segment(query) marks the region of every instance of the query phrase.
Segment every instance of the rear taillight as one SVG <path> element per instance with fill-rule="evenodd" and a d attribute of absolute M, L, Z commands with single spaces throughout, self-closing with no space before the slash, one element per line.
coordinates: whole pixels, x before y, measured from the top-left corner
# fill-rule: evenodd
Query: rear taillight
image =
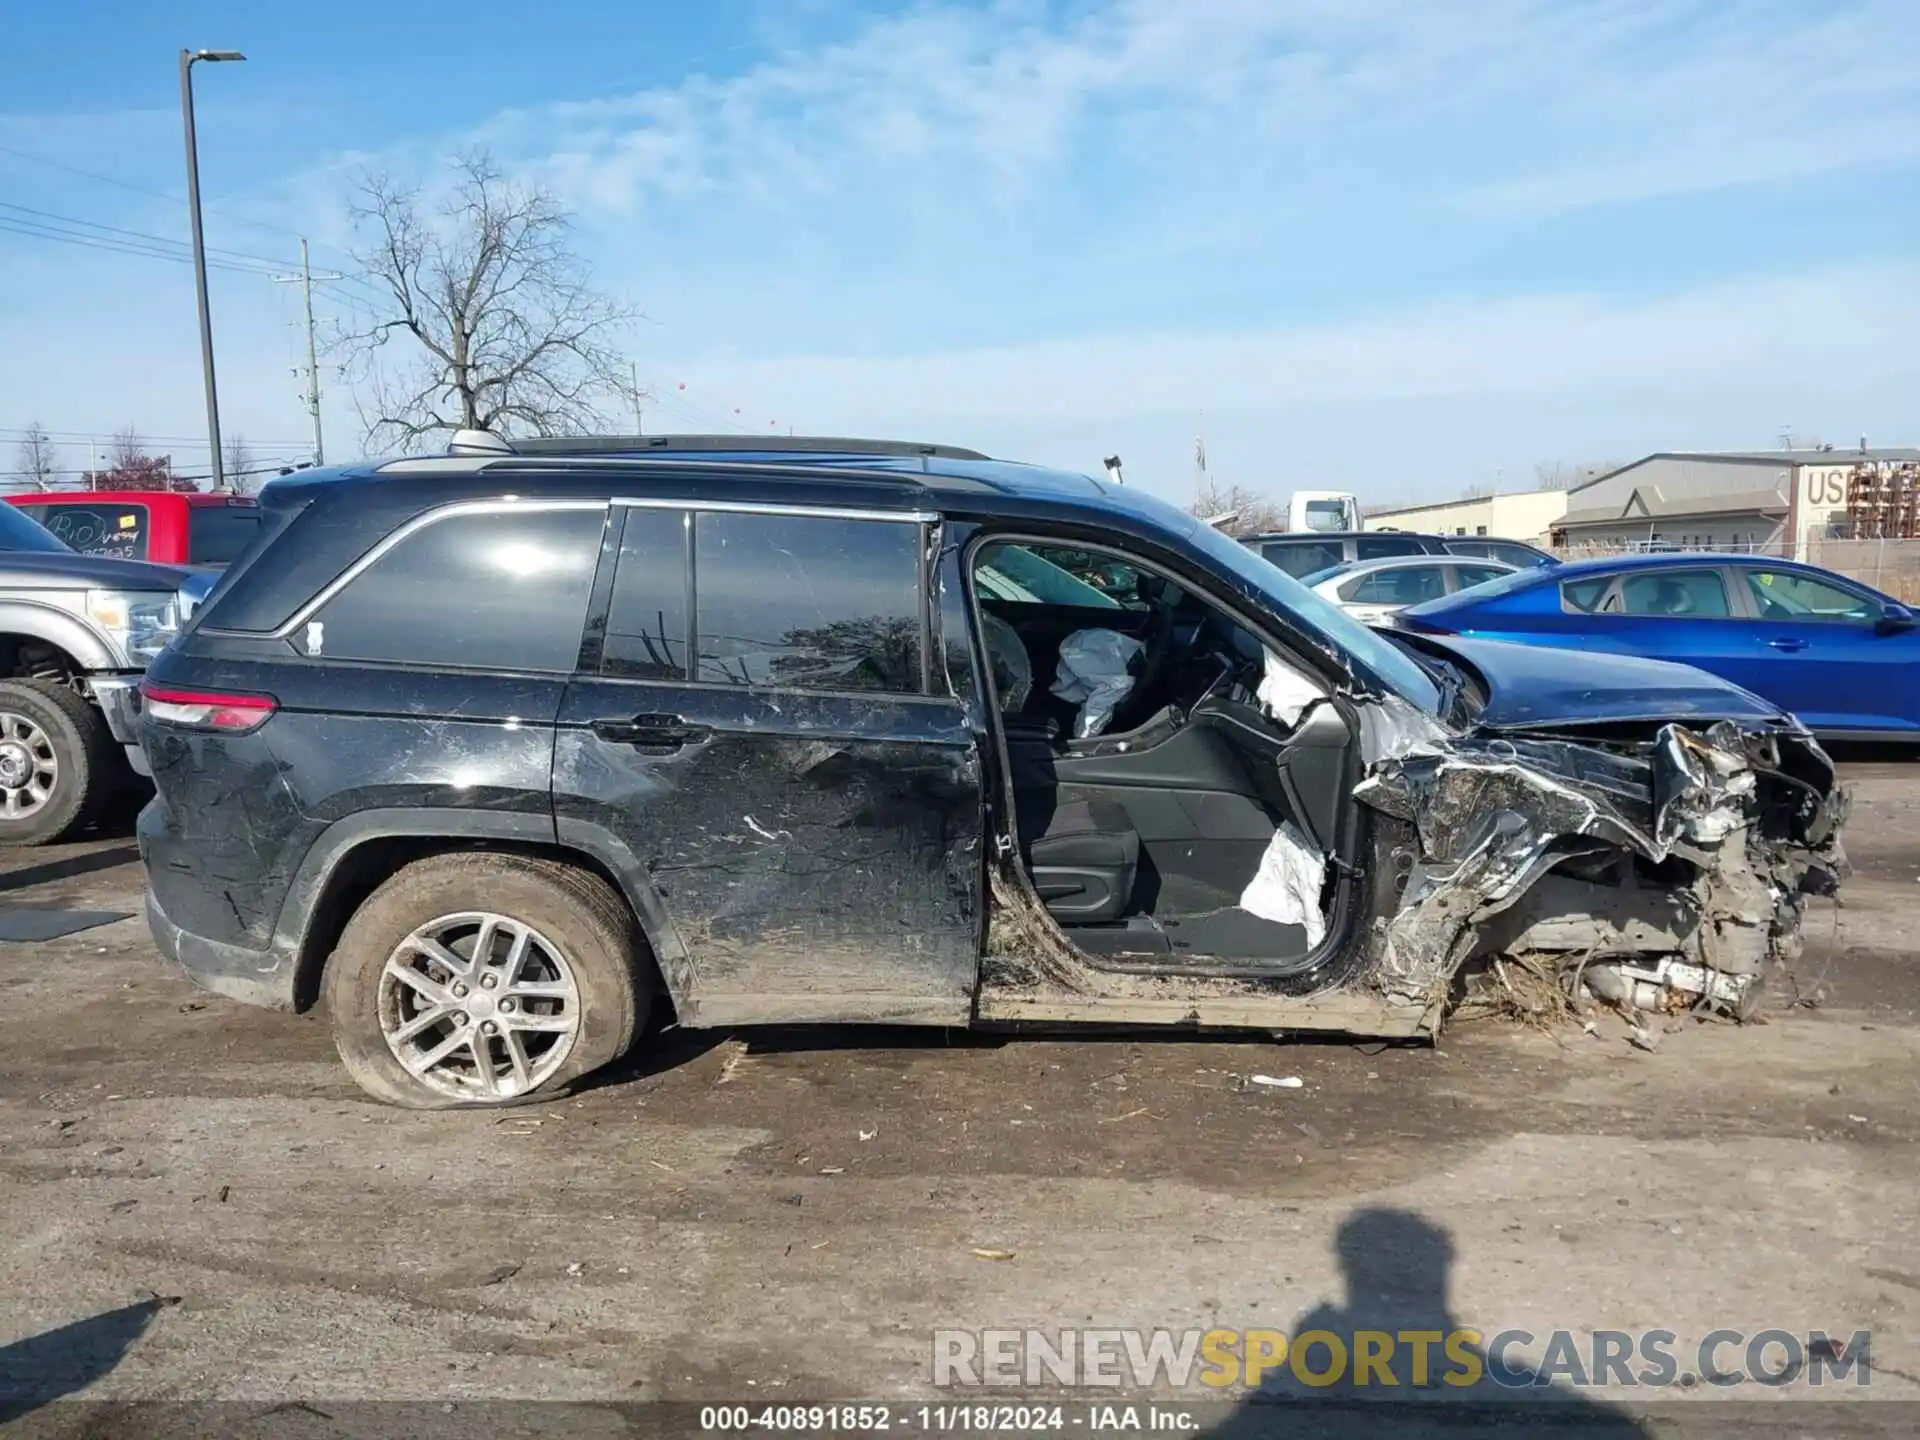
<path fill-rule="evenodd" d="M 153 718 L 164 723 L 200 730 L 229 734 L 246 734 L 258 729 L 276 712 L 277 702 L 272 696 L 177 689 L 145 683 L 141 687 L 143 709 Z"/>

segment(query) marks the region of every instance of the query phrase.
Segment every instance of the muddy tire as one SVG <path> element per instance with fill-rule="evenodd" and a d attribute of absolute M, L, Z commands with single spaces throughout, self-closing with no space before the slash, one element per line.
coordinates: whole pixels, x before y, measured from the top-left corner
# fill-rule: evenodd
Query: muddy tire
<path fill-rule="evenodd" d="M 86 825 L 115 790 L 117 750 L 103 715 L 84 697 L 58 682 L 27 680 L 0 681 L 0 846 L 36 846 L 63 839 Z"/>
<path fill-rule="evenodd" d="M 338 1053 L 354 1081 L 377 1099 L 411 1108 L 496 1107 L 550 1098 L 625 1053 L 646 1021 L 652 986 L 644 941 L 624 900 L 599 877 L 566 864 L 521 856 L 467 852 L 427 858 L 402 868 L 371 895 L 349 921 L 324 971 L 323 992 Z"/>

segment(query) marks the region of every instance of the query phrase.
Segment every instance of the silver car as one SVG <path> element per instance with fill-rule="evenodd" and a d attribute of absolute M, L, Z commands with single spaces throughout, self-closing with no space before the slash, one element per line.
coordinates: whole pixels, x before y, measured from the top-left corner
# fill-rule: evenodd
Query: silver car
<path fill-rule="evenodd" d="M 1303 577 L 1302 583 L 1340 606 L 1353 617 L 1367 623 L 1387 622 L 1402 608 L 1470 588 L 1512 572 L 1516 567 L 1495 560 L 1449 556 L 1398 556 L 1333 566 Z"/>

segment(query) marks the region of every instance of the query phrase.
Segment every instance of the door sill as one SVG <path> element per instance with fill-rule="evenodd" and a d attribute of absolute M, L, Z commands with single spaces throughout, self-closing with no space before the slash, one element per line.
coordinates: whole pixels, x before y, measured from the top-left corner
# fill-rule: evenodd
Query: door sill
<path fill-rule="evenodd" d="M 1320 1031 L 1384 1038 L 1404 1038 L 1437 1033 L 1442 1009 L 1439 1003 L 1403 1002 L 1357 991 L 1335 991 L 1313 996 L 1237 995 L 1154 996 L 1036 995 L 982 992 L 976 1011 L 979 1021 L 993 1023 L 1052 1023 L 1133 1024 L 1200 1029 L 1242 1029 Z"/>

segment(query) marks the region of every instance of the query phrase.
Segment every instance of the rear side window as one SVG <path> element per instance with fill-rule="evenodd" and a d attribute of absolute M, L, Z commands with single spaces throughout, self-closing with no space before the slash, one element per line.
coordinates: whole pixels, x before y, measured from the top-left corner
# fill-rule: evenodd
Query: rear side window
<path fill-rule="evenodd" d="M 920 693 L 922 686 L 921 546 L 919 525 L 899 522 L 712 511 L 694 515 L 697 678 L 704 682 L 759 687 Z"/>
<path fill-rule="evenodd" d="M 146 559 L 148 555 L 149 511 L 145 504 L 121 504 L 58 503 L 46 505 L 42 523 L 58 538 L 77 552 L 127 559 Z"/>
<path fill-rule="evenodd" d="M 1563 606 L 1568 609 L 1588 613 L 1595 612 L 1613 581 L 1611 576 L 1604 576 L 1595 578 L 1565 583 L 1560 587 Z"/>
<path fill-rule="evenodd" d="M 1437 598 L 1445 593 L 1443 574 L 1440 566 L 1420 566 L 1377 570 L 1361 577 L 1342 589 L 1342 598 L 1356 603 L 1403 606 Z"/>
<path fill-rule="evenodd" d="M 1355 542 L 1357 559 L 1363 560 L 1425 553 L 1425 546 L 1418 541 L 1401 537 L 1368 536 L 1357 538 Z"/>
<path fill-rule="evenodd" d="M 396 543 L 324 604 L 292 638 L 308 654 L 335 659 L 536 672 L 571 672 L 577 664 L 585 615 L 606 518 L 604 509 L 453 515 L 428 524 Z"/>
<path fill-rule="evenodd" d="M 1626 578 L 1621 585 L 1621 613 L 1640 616 L 1683 618 L 1692 617 L 1727 617 L 1730 612 L 1725 584 L 1719 572 L 1711 570 L 1682 571 L 1676 570 L 1636 574 Z"/>
<path fill-rule="evenodd" d="M 1458 589 L 1465 589 L 1487 583 L 1509 572 L 1505 570 L 1484 566 L 1462 565 L 1454 567 Z"/>
<path fill-rule="evenodd" d="M 188 506 L 189 543 L 188 564 L 196 566 L 226 566 L 238 558 L 259 531 L 260 511 L 257 506 Z"/>
<path fill-rule="evenodd" d="M 1315 541 L 1311 542 L 1281 542 L 1262 544 L 1261 557 L 1288 574 L 1296 578 L 1343 563 L 1346 559 L 1342 541 Z"/>

